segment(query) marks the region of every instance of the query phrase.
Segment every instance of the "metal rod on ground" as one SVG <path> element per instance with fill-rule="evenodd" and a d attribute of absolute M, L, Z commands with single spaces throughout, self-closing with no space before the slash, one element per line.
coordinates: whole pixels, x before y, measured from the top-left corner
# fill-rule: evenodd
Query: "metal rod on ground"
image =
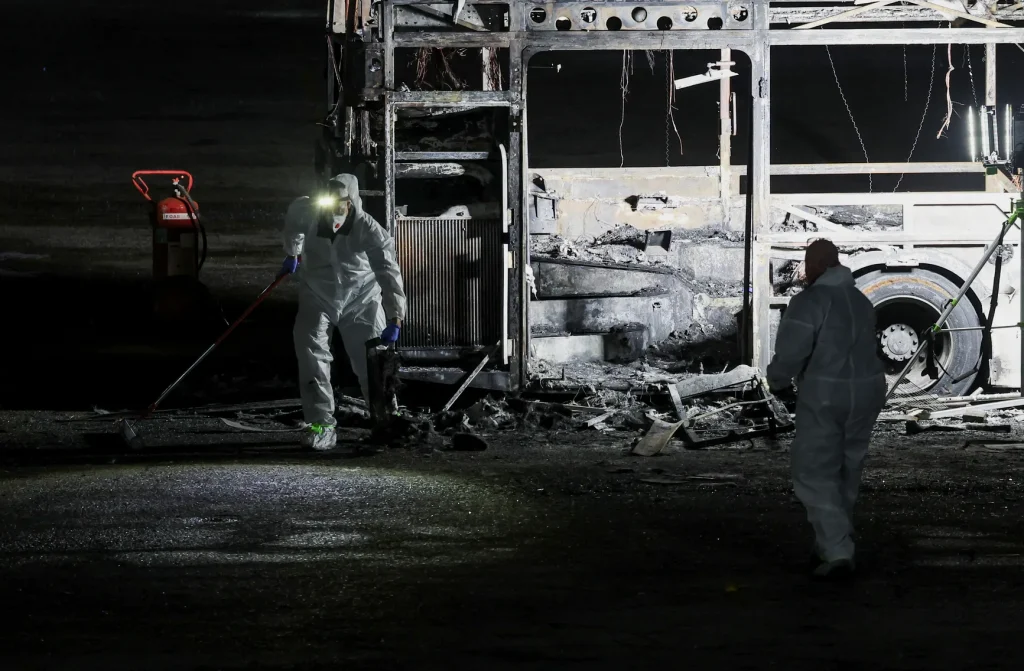
<path fill-rule="evenodd" d="M 281 275 L 265 288 L 258 297 L 229 327 L 188 369 L 165 389 L 157 399 L 146 411 L 143 417 L 148 417 L 177 386 L 211 353 L 259 306 L 270 292 L 286 279 L 288 275 Z"/>
<path fill-rule="evenodd" d="M 490 359 L 492 355 L 501 346 L 500 340 L 498 343 L 485 352 L 483 357 L 472 372 L 463 381 L 455 393 L 449 400 L 443 408 L 441 412 L 447 412 L 479 374 Z"/>
<path fill-rule="evenodd" d="M 698 421 L 730 409 L 738 407 L 764 404 L 768 403 L 769 399 L 759 399 L 754 401 L 737 402 L 724 406 L 694 417 L 687 421 L 687 424 L 692 425 Z"/>
<path fill-rule="evenodd" d="M 949 404 L 1004 400 L 1019 398 L 1020 394 L 1016 392 L 1010 392 L 998 394 L 980 394 L 973 396 L 936 397 L 925 394 L 917 396 L 905 397 L 902 400 L 907 403 L 911 403 L 917 401 L 926 401 L 930 403 Z"/>
<path fill-rule="evenodd" d="M 1018 407 L 1024 405 L 1024 398 L 1013 399 L 984 404 L 931 412 L 927 412 L 920 417 L 920 419 L 939 419 L 949 417 L 954 417 L 962 414 L 967 411 L 983 411 L 1004 409 Z"/>
<path fill-rule="evenodd" d="M 1013 211 L 1004 223 L 999 234 L 989 244 L 984 251 L 981 258 L 961 287 L 957 295 L 942 312 L 931 329 L 938 330 L 970 289 L 972 284 L 1007 233 L 1024 213 L 1024 201 L 1015 201 Z M 885 401 L 889 400 L 899 385 L 905 378 L 929 342 L 927 338 L 922 338 L 921 343 L 913 355 L 908 361 L 886 394 Z"/>

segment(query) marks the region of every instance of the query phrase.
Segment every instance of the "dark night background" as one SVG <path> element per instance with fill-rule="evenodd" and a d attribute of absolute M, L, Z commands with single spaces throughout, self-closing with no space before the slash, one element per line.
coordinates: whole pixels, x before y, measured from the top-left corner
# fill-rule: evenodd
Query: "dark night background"
<path fill-rule="evenodd" d="M 908 436 L 889 428 L 865 478 L 858 532 L 864 548 L 860 583 L 850 588 L 813 588 L 802 563 L 810 544 L 803 509 L 792 500 L 785 446 L 764 443 L 643 460 L 625 456 L 622 436 L 507 432 L 481 454 L 389 452 L 371 458 L 300 456 L 282 450 L 289 439 L 232 433 L 216 418 L 152 420 L 145 430 L 162 441 L 154 454 L 129 457 L 99 445 L 114 429 L 101 419 L 81 446 L 68 409 L 143 407 L 205 347 L 218 325 L 184 334 L 152 333 L 144 318 L 151 259 L 147 210 L 128 180 L 135 169 L 190 169 L 210 233 L 211 256 L 202 277 L 227 315 L 235 316 L 270 281 L 281 260 L 279 229 L 287 203 L 312 188 L 314 144 L 326 105 L 322 0 L 216 0 L 176 2 L 2 0 L 0 127 L 0 296 L 6 355 L 0 375 L 0 639 L 0 669 L 647 669 L 1021 669 L 1021 521 L 1024 517 L 1020 450 L 965 446 L 966 433 Z M 538 55 L 529 72 L 531 162 L 537 166 L 618 166 L 621 53 Z M 864 161 L 822 47 L 773 51 L 773 160 L 778 163 Z M 925 106 L 933 48 L 909 47 L 906 102 L 902 48 L 833 49 L 836 67 L 872 161 L 906 161 Z M 294 396 L 294 286 L 284 286 L 177 395 L 172 405 Z M 665 69 L 658 53 L 653 74 L 637 52 L 624 127 L 626 165 L 664 165 Z M 671 164 L 716 164 L 717 87 L 679 92 L 676 117 L 685 152 L 671 151 Z M 934 139 L 945 112 L 946 48 L 936 48 L 934 87 L 914 161 L 965 160 L 964 126 L 956 116 L 945 140 Z M 1024 53 L 1001 45 L 999 102 L 1024 103 L 1017 77 Z M 953 47 L 955 111 L 974 102 L 962 47 Z M 965 178 L 907 176 L 901 188 L 963 188 Z M 676 77 L 698 73 L 718 54 L 676 54 Z M 865 189 L 867 178 L 798 184 L 801 189 Z M 978 100 L 983 100 L 983 46 L 971 50 Z M 749 77 L 734 78 L 745 120 Z M 733 162 L 744 162 L 746 127 L 742 122 Z M 896 178 L 878 177 L 875 190 L 892 189 Z"/>
<path fill-rule="evenodd" d="M 128 180 L 134 170 L 152 168 L 188 169 L 197 177 L 195 192 L 209 232 L 210 257 L 202 276 L 225 314 L 238 314 L 266 283 L 281 256 L 278 232 L 287 203 L 312 189 L 314 146 L 325 109 L 324 8 L 319 0 L 257 3 L 225 0 L 168 5 L 120 0 L 55 4 L 8 0 L 4 5 L 5 104 L 0 107 L 0 239 L 8 309 L 24 326 L 11 335 L 26 348 L 43 348 L 44 355 L 19 359 L 0 391 L 14 407 L 53 401 L 54 391 L 45 381 L 56 375 L 67 381 L 56 393 L 63 408 L 87 403 L 124 405 L 160 391 L 161 384 L 201 342 L 210 340 L 224 322 L 180 332 L 128 337 L 147 328 L 135 310 L 148 301 L 144 285 L 150 272 L 148 210 Z M 914 160 L 965 160 L 966 142 L 962 120 L 956 115 L 946 139 L 935 139 L 945 113 L 946 47 L 916 47 L 903 47 L 833 48 L 836 69 L 872 161 L 906 161 L 921 126 Z M 536 55 L 528 73 L 530 160 L 534 167 L 618 166 L 622 52 L 565 53 Z M 774 50 L 772 150 L 774 163 L 859 162 L 864 158 L 822 46 Z M 675 117 L 684 150 L 665 131 L 666 75 L 663 53 L 655 53 L 653 74 L 643 51 L 635 53 L 622 133 L 625 166 L 665 166 L 667 143 L 671 165 L 717 164 L 717 85 L 704 85 L 677 93 Z M 295 289 L 286 285 L 246 325 L 262 338 L 230 340 L 222 353 L 231 375 L 263 378 L 269 394 L 291 381 L 295 371 L 285 323 L 290 322 Z M 963 46 L 953 48 L 952 100 L 957 114 L 983 94 L 983 46 L 972 47 L 973 92 Z M 774 178 L 776 191 L 865 190 L 869 179 L 862 177 Z M 749 74 L 744 56 L 736 51 L 740 135 L 734 139 L 734 164 L 744 164 L 748 150 Z M 907 175 L 901 189 L 980 188 L 980 175 Z M 126 355 L 133 365 L 148 366 L 154 377 L 131 386 L 109 383 L 105 371 L 122 366 Z M 718 52 L 676 52 L 675 77 L 703 72 Z M 1024 55 L 1012 45 L 999 47 L 1003 75 L 1019 69 Z M 999 102 L 1022 103 L 1013 77 L 1002 78 Z M 897 176 L 875 176 L 875 190 L 892 190 Z M 927 116 L 922 127 L 933 53 L 935 72 Z M 66 304 L 58 327 L 50 314 L 54 299 Z M 183 391 L 201 392 L 206 383 L 188 381 Z M 49 273 L 38 281 L 28 280 L 33 272 Z"/>

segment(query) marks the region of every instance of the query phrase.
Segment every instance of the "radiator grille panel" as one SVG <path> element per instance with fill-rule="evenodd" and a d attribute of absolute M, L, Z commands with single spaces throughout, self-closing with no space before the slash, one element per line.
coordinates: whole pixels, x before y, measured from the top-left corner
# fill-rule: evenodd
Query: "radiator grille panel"
<path fill-rule="evenodd" d="M 399 344 L 403 349 L 434 347 L 463 347 L 492 345 L 501 338 L 503 271 L 501 222 L 496 220 L 400 218 L 395 224 L 395 240 L 408 303 Z"/>

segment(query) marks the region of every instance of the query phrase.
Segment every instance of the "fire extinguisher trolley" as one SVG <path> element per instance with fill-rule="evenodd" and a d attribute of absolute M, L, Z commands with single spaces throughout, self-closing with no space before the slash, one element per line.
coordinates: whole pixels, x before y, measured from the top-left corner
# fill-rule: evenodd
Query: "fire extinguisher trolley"
<path fill-rule="evenodd" d="M 132 174 L 132 183 L 144 198 L 152 204 L 151 219 L 153 234 L 152 250 L 153 276 L 156 281 L 179 275 L 197 278 L 206 259 L 207 251 L 206 233 L 199 216 L 199 206 L 190 195 L 194 181 L 190 173 L 178 170 L 141 170 Z M 156 175 L 171 176 L 172 196 L 155 201 L 150 194 L 150 189 L 142 177 Z M 181 183 L 184 178 L 188 184 Z"/>

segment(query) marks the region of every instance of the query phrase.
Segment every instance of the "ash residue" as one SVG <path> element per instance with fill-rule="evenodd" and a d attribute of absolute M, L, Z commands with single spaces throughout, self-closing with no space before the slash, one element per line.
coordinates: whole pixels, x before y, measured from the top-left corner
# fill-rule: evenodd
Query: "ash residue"
<path fill-rule="evenodd" d="M 733 331 L 733 338 L 717 337 L 709 337 L 706 327 L 700 324 L 692 324 L 689 328 L 683 331 L 673 333 L 668 339 L 651 347 L 648 352 L 648 357 L 653 365 L 671 374 L 702 374 L 719 373 L 737 364 L 740 360 L 740 353 L 738 344 Z"/>
<path fill-rule="evenodd" d="M 645 251 L 646 233 L 631 226 L 620 226 L 598 237 L 583 237 L 572 240 L 555 235 L 546 236 L 540 235 L 531 236 L 531 256 L 538 257 L 568 259 L 608 263 L 650 265 L 665 265 L 665 260 L 648 255 Z"/>
<path fill-rule="evenodd" d="M 742 243 L 745 239 L 744 233 L 740 231 L 706 228 L 697 228 L 695 229 L 673 229 L 672 233 L 674 241 L 679 240 L 685 240 L 695 244 L 718 242 Z"/>
<path fill-rule="evenodd" d="M 772 260 L 772 283 L 777 296 L 794 296 L 804 288 L 803 277 L 803 262 L 792 260 Z"/>
<path fill-rule="evenodd" d="M 901 206 L 882 205 L 879 206 L 798 206 L 801 210 L 825 219 L 837 225 L 847 227 L 852 231 L 898 231 L 903 229 L 903 216 Z M 827 232 L 813 222 L 805 220 L 796 214 L 785 212 L 782 220 L 772 226 L 772 231 L 785 232 Z"/>
<path fill-rule="evenodd" d="M 659 249 L 651 253 L 645 252 L 648 232 L 628 225 L 621 225 L 597 237 L 586 236 L 570 239 L 555 235 L 531 235 L 531 257 L 569 259 L 609 263 L 649 265 L 653 266 L 672 265 L 677 244 L 718 244 L 723 242 L 742 243 L 745 237 L 742 232 L 714 229 L 675 229 L 671 230 L 672 242 L 668 250 Z"/>

